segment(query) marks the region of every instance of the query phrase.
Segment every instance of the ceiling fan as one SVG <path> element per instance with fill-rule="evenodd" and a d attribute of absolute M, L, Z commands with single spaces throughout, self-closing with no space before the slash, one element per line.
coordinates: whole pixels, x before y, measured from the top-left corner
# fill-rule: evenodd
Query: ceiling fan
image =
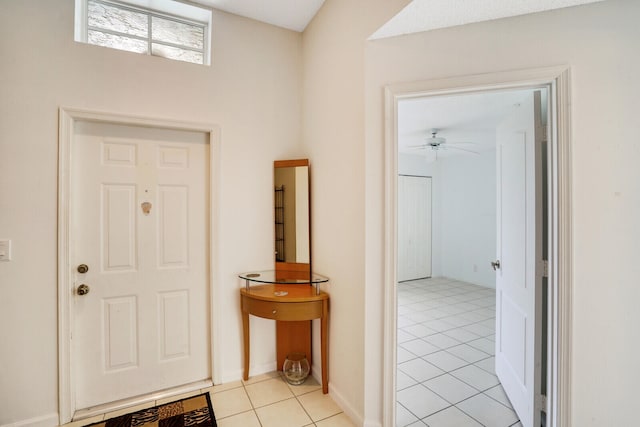
<path fill-rule="evenodd" d="M 479 154 L 478 152 L 457 146 L 463 144 L 474 144 L 471 142 L 451 142 L 447 143 L 447 138 L 437 136 L 438 129 L 431 129 L 431 137 L 426 138 L 424 143 L 416 145 L 409 146 L 409 148 L 416 149 L 429 149 L 436 152 L 436 156 L 438 151 L 451 149 L 458 150 L 475 154 Z"/>

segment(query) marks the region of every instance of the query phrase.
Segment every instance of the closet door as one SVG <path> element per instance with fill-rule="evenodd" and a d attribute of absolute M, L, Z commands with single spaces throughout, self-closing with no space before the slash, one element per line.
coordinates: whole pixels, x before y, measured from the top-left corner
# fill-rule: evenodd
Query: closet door
<path fill-rule="evenodd" d="M 432 181 L 431 177 L 399 175 L 398 182 L 398 281 L 405 281 L 423 278 L 431 277 L 432 219 L 431 215 L 432 209 Z"/>

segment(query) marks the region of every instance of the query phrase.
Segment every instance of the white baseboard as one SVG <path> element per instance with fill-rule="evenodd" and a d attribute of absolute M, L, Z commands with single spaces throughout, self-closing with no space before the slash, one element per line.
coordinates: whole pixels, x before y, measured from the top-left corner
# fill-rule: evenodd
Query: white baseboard
<path fill-rule="evenodd" d="M 316 363 L 313 361 L 311 367 L 311 375 L 319 384 L 323 384 L 322 383 L 321 374 L 322 376 L 321 366 Z"/>
<path fill-rule="evenodd" d="M 221 383 L 215 383 L 214 385 L 226 384 L 227 383 L 238 381 L 242 379 L 242 370 L 240 369 L 241 370 L 228 371 L 222 372 L 221 377 Z"/>
<path fill-rule="evenodd" d="M 29 419 L 6 424 L 0 425 L 0 427 L 53 427 L 58 426 L 59 417 L 58 413 L 49 414 Z"/>
<path fill-rule="evenodd" d="M 250 366 L 250 377 L 259 375 L 275 371 L 277 368 L 277 361 L 272 361 L 256 366 Z M 239 369 L 237 370 L 223 372 L 221 377 L 222 384 L 241 380 L 243 376 L 243 369 Z"/>
<path fill-rule="evenodd" d="M 271 362 L 268 362 L 261 365 L 250 368 L 250 374 L 251 376 L 255 376 L 264 374 L 276 371 L 278 369 L 276 360 Z"/>
<path fill-rule="evenodd" d="M 365 426 L 362 415 L 351 406 L 349 402 L 345 399 L 340 391 L 330 384 L 329 385 L 329 394 L 333 400 L 343 411 L 351 420 L 357 426 Z"/>

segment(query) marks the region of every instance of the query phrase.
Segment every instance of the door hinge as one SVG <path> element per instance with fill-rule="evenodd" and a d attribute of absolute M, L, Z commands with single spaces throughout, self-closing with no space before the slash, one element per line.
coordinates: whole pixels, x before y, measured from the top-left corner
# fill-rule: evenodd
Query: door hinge
<path fill-rule="evenodd" d="M 542 260 L 542 277 L 548 278 L 549 276 L 549 264 L 548 260 Z"/>
<path fill-rule="evenodd" d="M 546 413 L 547 411 L 547 396 L 541 394 L 536 396 L 536 403 L 537 409 Z"/>

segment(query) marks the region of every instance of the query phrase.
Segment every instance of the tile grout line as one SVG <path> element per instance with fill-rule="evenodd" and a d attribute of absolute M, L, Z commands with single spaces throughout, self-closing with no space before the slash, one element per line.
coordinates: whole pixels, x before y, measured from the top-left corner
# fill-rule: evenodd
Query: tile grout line
<path fill-rule="evenodd" d="M 242 385 L 252 407 L 250 410 L 254 412 L 258 421 L 262 427 L 262 423 L 257 413 L 257 409 L 263 408 L 292 399 L 295 399 L 308 417 L 311 422 L 302 426 L 317 426 L 316 422 L 309 413 L 302 402 L 299 397 L 307 395 L 321 390 L 321 385 L 318 385 L 317 389 L 304 392 L 297 395 L 283 377 L 280 375 L 267 378 L 248 384 L 242 381 Z M 281 400 L 275 401 L 259 407 L 255 406 L 248 393 L 245 387 L 274 379 L 279 379 L 286 385 L 292 396 Z M 319 422 L 343 413 L 343 411 L 342 411 L 316 421 Z M 250 412 L 248 410 L 241 413 Z M 234 414 L 233 416 L 238 414 Z"/>
<path fill-rule="evenodd" d="M 301 407 L 305 413 L 311 421 L 314 426 L 316 426 L 315 421 L 304 406 L 302 402 L 299 400 L 299 396 L 292 392 L 297 402 Z M 307 394 L 309 393 L 303 393 L 305 394 L 301 394 L 300 396 Z M 310 424 L 305 424 L 305 426 L 308 426 Z"/>
<path fill-rule="evenodd" d="M 401 389 L 396 389 L 397 392 L 419 384 L 451 405 L 430 414 L 425 418 L 420 418 L 399 401 L 396 402 L 416 418 L 423 421 L 430 416 L 453 406 L 472 419 L 480 422 L 456 405 L 481 394 L 486 398 L 490 399 L 516 415 L 514 410 L 485 392 L 500 386 L 499 378 L 497 384 L 484 389 L 479 389 L 451 373 L 471 365 L 485 373 L 497 378 L 497 375 L 475 364 L 489 359 L 496 356 L 468 343 L 480 340 L 496 341 L 490 338 L 495 336 L 495 323 L 492 333 L 479 335 L 474 331 L 470 331 L 465 328 L 477 325 L 483 328 L 492 329 L 485 324 L 491 320 L 495 321 L 495 307 L 486 300 L 493 300 L 489 290 L 474 290 L 468 285 L 457 286 L 445 285 L 454 281 L 450 280 L 432 282 L 433 287 L 429 288 L 430 283 L 423 279 L 413 283 L 407 282 L 408 287 L 403 283 L 398 283 L 398 298 L 405 296 L 405 303 L 397 306 L 404 306 L 409 311 L 398 316 L 403 316 L 410 324 L 397 329 L 412 338 L 397 344 L 399 347 L 415 357 L 399 363 L 397 369 L 416 383 Z M 450 375 L 478 392 L 454 404 L 453 404 L 436 391 L 428 387 L 425 383 L 446 374 Z M 399 368 L 401 364 L 419 359 L 443 371 L 443 373 L 430 378 L 422 382 Z M 451 321 L 455 319 L 455 323 L 459 323 L 461 318 L 469 324 L 461 324 L 452 328 L 434 331 L 436 332 L 419 338 L 404 328 L 419 325 L 431 329 L 427 323 L 440 320 L 453 326 L 452 323 L 447 322 L 447 317 Z M 446 370 L 426 359 L 429 355 L 442 352 L 466 362 L 466 364 L 451 370 Z M 475 350 L 488 356 L 472 362 L 461 358 L 447 350 L 459 345 L 466 345 Z M 440 349 L 423 355 L 416 354 L 401 345 L 418 339 Z M 440 334 L 460 343 L 453 346 L 442 348 L 431 343 L 428 337 Z M 461 330 L 478 337 L 462 341 L 446 333 L 457 330 Z M 447 308 L 455 306 L 461 304 L 471 304 L 478 308 L 466 311 L 448 312 Z M 430 312 L 436 313 L 433 318 L 418 323 L 409 317 L 422 315 L 431 317 Z M 466 293 L 483 292 L 484 295 L 475 294 L 476 298 L 460 300 L 456 298 Z M 438 303 L 435 304 L 430 303 L 426 309 L 419 309 L 419 302 L 430 301 Z M 476 313 L 476 319 L 465 318 L 464 314 Z M 508 426 L 515 426 L 520 422 L 518 420 Z M 453 289 L 461 290 L 461 292 L 450 293 Z M 439 296 L 434 298 L 433 293 Z M 401 289 L 406 287 L 410 289 Z"/>
<path fill-rule="evenodd" d="M 252 411 L 254 415 L 256 420 L 257 420 L 260 427 L 264 427 L 263 426 L 262 422 L 255 409 L 255 407 L 248 392 L 246 388 L 246 384 L 243 379 L 242 384 L 242 386 L 251 406 L 251 411 Z M 257 381 L 257 382 L 253 384 L 256 384 L 263 381 Z"/>

